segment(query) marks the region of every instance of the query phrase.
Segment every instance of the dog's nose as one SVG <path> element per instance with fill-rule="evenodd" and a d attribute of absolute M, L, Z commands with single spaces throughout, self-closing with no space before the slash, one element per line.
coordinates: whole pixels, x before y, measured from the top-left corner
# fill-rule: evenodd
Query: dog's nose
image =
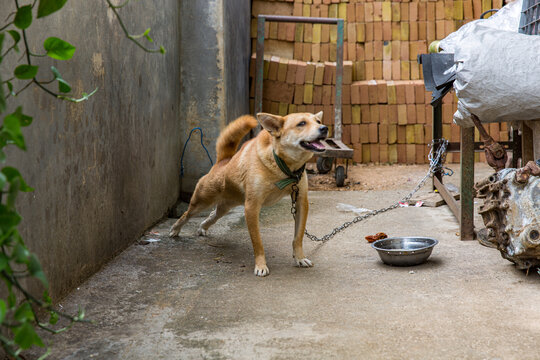
<path fill-rule="evenodd" d="M 321 127 L 320 125 L 319 130 L 321 134 L 326 135 L 328 132 L 328 127 L 324 125 L 322 126 Z"/>

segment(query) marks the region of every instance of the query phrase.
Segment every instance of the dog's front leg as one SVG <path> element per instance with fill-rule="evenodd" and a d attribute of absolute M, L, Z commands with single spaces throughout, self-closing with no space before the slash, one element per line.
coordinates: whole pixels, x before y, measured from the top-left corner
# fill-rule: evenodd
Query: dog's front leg
<path fill-rule="evenodd" d="M 293 243 L 293 255 L 296 265 L 300 267 L 312 267 L 313 263 L 307 258 L 305 256 L 303 252 L 303 238 L 305 230 L 309 208 L 309 205 L 307 195 L 307 179 L 303 185 L 306 185 L 300 187 L 298 196 L 296 204 L 295 231 Z M 306 178 L 304 175 L 304 181 Z"/>
<path fill-rule="evenodd" d="M 246 200 L 245 205 L 245 217 L 249 232 L 252 242 L 255 260 L 254 274 L 261 277 L 269 275 L 269 270 L 266 264 L 265 254 L 260 234 L 259 225 L 259 216 L 261 208 L 261 204 L 260 204 Z"/>

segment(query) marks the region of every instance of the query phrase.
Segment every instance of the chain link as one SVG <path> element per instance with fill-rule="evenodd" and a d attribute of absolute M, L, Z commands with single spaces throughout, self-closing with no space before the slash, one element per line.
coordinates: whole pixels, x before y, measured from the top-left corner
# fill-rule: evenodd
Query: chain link
<path fill-rule="evenodd" d="M 444 169 L 446 169 L 443 165 L 446 158 L 446 149 L 448 144 L 448 140 L 442 139 L 433 140 L 428 146 L 430 147 L 430 151 L 428 157 L 430 164 L 429 170 L 423 178 L 409 194 L 399 201 L 387 207 L 376 210 L 373 210 L 363 215 L 358 216 L 347 222 L 335 228 L 329 233 L 320 238 L 319 238 L 305 230 L 305 234 L 310 240 L 323 243 L 331 239 L 337 234 L 350 226 L 366 219 L 399 207 L 400 202 L 406 202 L 411 199 L 414 194 L 424 185 L 428 178 L 432 177 L 436 172 L 440 172 Z M 292 204 L 291 211 L 294 219 L 296 220 L 296 202 L 299 189 L 295 183 L 292 188 L 291 197 Z M 435 154 L 434 153 L 435 144 L 439 145 Z"/>

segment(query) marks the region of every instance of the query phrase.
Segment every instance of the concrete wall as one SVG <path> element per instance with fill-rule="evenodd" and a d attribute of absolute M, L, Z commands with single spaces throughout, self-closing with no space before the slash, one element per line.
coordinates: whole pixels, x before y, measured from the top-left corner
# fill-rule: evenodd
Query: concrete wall
<path fill-rule="evenodd" d="M 24 131 L 28 145 L 27 153 L 14 149 L 8 152 L 9 163 L 16 165 L 36 192 L 21 195 L 18 208 L 24 218 L 21 233 L 30 249 L 38 254 L 51 284 L 51 292 L 57 299 L 79 284 L 135 240 L 146 229 L 165 215 L 176 202 L 181 189 L 180 154 L 189 130 L 198 125 L 205 130 L 205 142 L 215 159 L 214 143 L 220 130 L 230 118 L 248 112 L 249 0 L 189 1 L 162 0 L 133 2 L 120 10 L 123 20 L 132 33 L 141 33 L 149 26 L 156 44 L 166 46 L 167 55 L 145 53 L 126 38 L 113 14 L 102 1 L 69 1 L 61 11 L 47 18 L 36 20 L 29 31 L 30 45 L 34 53 L 42 53 L 42 41 L 49 36 L 58 36 L 78 47 L 74 58 L 66 63 L 40 57 L 34 62 L 43 66 L 43 79 L 49 79 L 48 67 L 55 65 L 78 94 L 100 88 L 89 101 L 78 104 L 60 101 L 32 87 L 10 103 L 11 109 L 22 104 L 26 113 L 34 117 L 34 123 Z M 192 190 L 197 179 L 209 169 L 209 163 L 198 139 L 194 138 L 183 161 L 188 174 L 185 190 Z M 1 7 L 0 18 L 4 19 L 12 9 Z M 19 55 L 6 60 L 13 64 Z"/>
<path fill-rule="evenodd" d="M 28 152 L 9 151 L 9 162 L 18 166 L 29 184 L 35 188 L 35 192 L 20 196 L 18 207 L 24 218 L 21 228 L 22 235 L 30 249 L 37 253 L 45 268 L 54 295 L 61 296 L 94 272 L 133 241 L 148 227 L 160 219 L 177 200 L 179 189 L 180 118 L 179 27 L 179 2 L 174 0 L 132 2 L 120 11 L 126 25 L 133 33 L 140 33 L 150 26 L 156 43 L 165 45 L 167 55 L 147 54 L 125 38 L 118 23 L 104 1 L 69 1 L 61 11 L 44 19 L 35 20 L 28 33 L 34 53 L 43 53 L 41 42 L 48 36 L 59 36 L 78 47 L 74 58 L 67 62 L 39 59 L 45 70 L 39 78 L 50 79 L 48 67 L 54 64 L 72 85 L 76 94 L 99 87 L 99 91 L 89 101 L 77 104 L 60 101 L 35 88 L 30 88 L 11 105 L 23 104 L 25 112 L 35 117 L 33 124 L 24 131 L 28 145 Z M 9 9 L 3 7 L 0 18 L 6 18 Z"/>
<path fill-rule="evenodd" d="M 195 1 L 182 1 L 180 10 L 182 14 L 181 31 L 181 47 L 180 51 L 182 86 L 181 96 L 182 142 L 186 141 L 190 130 L 197 126 L 202 128 L 204 135 L 204 143 L 214 161 L 216 157 L 215 143 L 221 129 L 229 122 L 239 116 L 249 112 L 249 91 L 248 87 L 250 47 L 250 0 L 197 0 Z M 196 132 L 192 136 L 184 155 L 184 173 L 181 190 L 184 195 L 183 199 L 188 200 L 199 178 L 209 171 L 211 164 L 206 153 L 200 144 L 200 133 Z"/>

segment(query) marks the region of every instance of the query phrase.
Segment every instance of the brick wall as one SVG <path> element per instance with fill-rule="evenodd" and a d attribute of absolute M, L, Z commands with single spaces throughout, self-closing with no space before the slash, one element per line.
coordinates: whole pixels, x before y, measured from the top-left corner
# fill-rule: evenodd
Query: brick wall
<path fill-rule="evenodd" d="M 252 4 L 252 22 L 251 26 L 252 50 L 256 48 L 256 15 L 271 14 L 320 17 L 338 17 L 344 20 L 343 139 L 354 151 L 354 161 L 366 163 L 425 163 L 427 159 L 427 144 L 431 141 L 432 111 L 429 94 L 424 90 L 421 67 L 416 60 L 418 54 L 427 53 L 427 47 L 432 41 L 443 38 L 469 21 L 478 18 L 484 10 L 502 7 L 502 0 L 389 1 L 327 0 L 254 0 Z M 265 31 L 264 92 L 263 111 L 284 115 L 294 112 L 313 112 L 324 111 L 324 123 L 333 127 L 333 110 L 337 29 L 335 25 L 278 23 L 267 21 Z M 459 142 L 459 127 L 451 122 L 458 101 L 453 94 L 447 94 L 443 104 L 443 137 Z M 508 136 L 507 124 L 489 124 L 489 132 L 496 139 L 506 140 Z M 253 55 L 250 68 L 251 89 L 250 94 L 253 111 L 255 55 Z M 448 162 L 459 162 L 459 154 L 448 154 Z M 483 154 L 477 154 L 477 160 L 483 161 Z"/>

